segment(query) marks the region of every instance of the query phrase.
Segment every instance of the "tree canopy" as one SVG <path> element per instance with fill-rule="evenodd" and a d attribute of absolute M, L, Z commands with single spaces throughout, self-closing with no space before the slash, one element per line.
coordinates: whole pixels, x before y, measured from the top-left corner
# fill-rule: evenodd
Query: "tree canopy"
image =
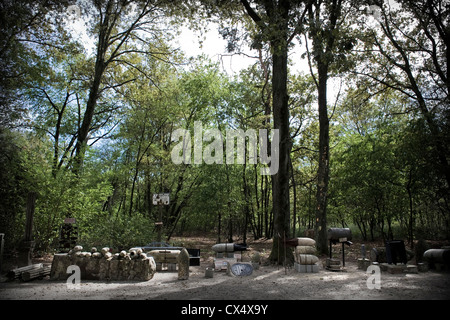
<path fill-rule="evenodd" d="M 450 191 L 449 24 L 450 4 L 445 0 L 407 1 L 295 0 L 251 1 L 149 1 L 98 0 L 53 2 L 22 0 L 0 4 L 3 31 L 0 37 L 0 157 L 2 181 L 0 188 L 0 233 L 6 233 L 7 248 L 12 249 L 23 239 L 27 195 L 34 191 L 37 195 L 33 232 L 37 250 L 56 251 L 59 228 L 65 217 L 77 218 L 83 244 L 126 248 L 154 241 L 161 221 L 164 238 L 201 232 L 214 234 L 219 242 L 266 238 L 274 238 L 271 260 L 281 264 L 293 257 L 283 242 L 313 228 L 319 249 L 326 253 L 326 228 L 349 225 L 363 240 L 406 238 L 412 245 L 417 238 L 450 238 Z M 228 40 L 222 53 L 237 56 L 250 51 L 255 63 L 230 76 L 210 55 L 191 57 L 173 44 L 183 26 L 202 31 L 210 24 L 217 28 L 217 38 Z M 156 193 L 170 193 L 170 205 L 162 207 L 162 216 L 151 200 Z M 231 132 L 244 133 L 244 139 L 231 140 Z M 294 64 L 303 64 L 308 72 L 295 72 Z M 174 161 L 174 153 L 181 154 L 190 161 Z M 261 173 L 276 163 L 276 171 L 270 174 Z M 236 154 L 236 161 L 230 163 L 226 157 Z M 239 158 L 239 142 L 244 155 Z"/>

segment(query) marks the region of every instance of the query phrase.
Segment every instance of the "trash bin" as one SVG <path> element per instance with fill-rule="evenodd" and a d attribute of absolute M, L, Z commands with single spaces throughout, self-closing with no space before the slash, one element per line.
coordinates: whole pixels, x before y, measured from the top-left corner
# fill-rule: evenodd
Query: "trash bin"
<path fill-rule="evenodd" d="M 407 264 L 407 257 L 406 252 L 405 245 L 403 240 L 394 240 L 390 241 L 386 241 L 386 259 L 388 264 L 395 264 L 400 263 Z"/>

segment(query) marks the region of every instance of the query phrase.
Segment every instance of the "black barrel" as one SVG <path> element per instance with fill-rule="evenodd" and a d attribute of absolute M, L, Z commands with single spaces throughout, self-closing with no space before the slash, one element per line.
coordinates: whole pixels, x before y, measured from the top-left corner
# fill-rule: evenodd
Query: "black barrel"
<path fill-rule="evenodd" d="M 348 228 L 331 228 L 327 230 L 328 239 L 329 241 L 338 242 L 339 242 L 339 239 L 344 238 L 348 241 L 352 240 L 352 234 L 350 229 Z"/>

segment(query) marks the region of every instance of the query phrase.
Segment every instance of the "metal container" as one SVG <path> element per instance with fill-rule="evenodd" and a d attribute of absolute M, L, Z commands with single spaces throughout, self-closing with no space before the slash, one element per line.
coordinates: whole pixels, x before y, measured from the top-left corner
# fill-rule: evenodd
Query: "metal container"
<path fill-rule="evenodd" d="M 348 228 L 331 228 L 327 230 L 328 240 L 336 242 L 343 242 L 352 240 L 352 234 L 350 229 Z"/>
<path fill-rule="evenodd" d="M 450 265 L 450 249 L 430 249 L 424 252 L 424 260 L 425 260 L 431 263 L 441 263 L 445 264 Z"/>
<path fill-rule="evenodd" d="M 344 268 L 345 266 L 345 253 L 344 244 L 348 245 L 352 245 L 352 242 L 350 241 L 352 238 L 351 230 L 348 228 L 330 228 L 327 232 L 328 239 L 330 247 L 329 249 L 330 259 L 332 258 L 332 244 L 341 243 L 342 245 L 342 264 Z"/>

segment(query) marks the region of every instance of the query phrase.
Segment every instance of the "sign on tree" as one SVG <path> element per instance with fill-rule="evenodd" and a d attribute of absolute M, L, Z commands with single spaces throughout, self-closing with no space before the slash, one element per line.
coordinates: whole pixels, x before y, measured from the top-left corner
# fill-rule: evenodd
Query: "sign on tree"
<path fill-rule="evenodd" d="M 153 205 L 169 205 L 170 201 L 169 200 L 169 193 L 160 193 L 158 194 L 153 194 Z"/>

